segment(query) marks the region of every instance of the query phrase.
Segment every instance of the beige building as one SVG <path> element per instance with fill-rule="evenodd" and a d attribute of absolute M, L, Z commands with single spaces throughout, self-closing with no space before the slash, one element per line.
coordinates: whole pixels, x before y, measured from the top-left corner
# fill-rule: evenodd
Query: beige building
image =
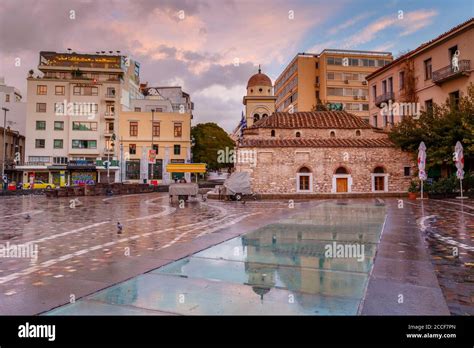
<path fill-rule="evenodd" d="M 118 150 L 112 138 L 118 134 L 118 118 L 121 107 L 128 108 L 130 104 L 130 98 L 139 96 L 139 64 L 120 54 L 91 54 L 40 52 L 38 70 L 43 74 L 37 75 L 31 71 L 27 79 L 26 161 L 20 168 L 24 171 L 24 181 L 28 182 L 34 178 L 58 184 L 62 181 L 71 184 L 79 184 L 118 180 L 119 172 L 118 161 Z M 109 164 L 109 171 L 106 167 L 106 160 Z"/>
<path fill-rule="evenodd" d="M 373 126 L 380 127 L 385 127 L 398 122 L 405 116 L 413 117 L 419 115 L 420 111 L 432 107 L 433 103 L 442 104 L 449 98 L 455 103 L 465 94 L 470 83 L 474 83 L 473 67 L 471 62 L 474 58 L 474 19 L 470 19 L 432 40 L 407 53 L 380 69 L 367 76 L 370 92 L 369 97 L 370 121 Z"/>
<path fill-rule="evenodd" d="M 161 98 L 154 99 L 152 94 L 144 100 L 142 105 L 146 105 L 149 111 L 124 111 L 120 114 L 119 129 L 119 139 L 121 150 L 120 158 L 124 164 L 122 171 L 122 177 L 124 181 L 137 182 L 147 180 L 156 180 L 160 183 L 169 183 L 173 178 L 181 177 L 183 173 L 166 173 L 166 165 L 172 163 L 189 163 L 191 159 L 191 125 L 192 115 L 191 110 L 184 112 L 161 112 L 159 106 L 163 105 Z M 150 163 L 150 150 L 154 150 L 156 154 L 154 165 Z M 185 173 L 186 179 L 190 180 L 189 173 Z"/>
<path fill-rule="evenodd" d="M 342 50 L 327 49 L 318 54 L 301 53 L 297 54 L 276 80 L 275 84 L 276 110 L 293 112 L 314 110 L 317 104 L 321 103 L 331 110 L 345 110 L 361 117 L 365 120 L 369 121 L 368 90 L 366 76 L 381 67 L 389 63 L 392 59 L 391 53 L 384 52 Z"/>

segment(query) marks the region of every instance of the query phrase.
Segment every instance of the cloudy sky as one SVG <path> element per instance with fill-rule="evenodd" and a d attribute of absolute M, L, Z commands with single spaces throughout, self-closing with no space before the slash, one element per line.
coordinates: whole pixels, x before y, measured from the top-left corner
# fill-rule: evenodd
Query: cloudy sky
<path fill-rule="evenodd" d="M 398 0 L 334 0 L 328 1 L 260 0 L 24 0 L 0 0 L 0 76 L 5 76 L 7 85 L 13 85 L 25 93 L 27 72 L 38 65 L 39 50 L 64 51 L 68 48 L 84 53 L 99 51 L 119 50 L 141 62 L 141 79 L 152 85 L 182 85 L 195 103 L 195 123 L 213 121 L 230 131 L 238 122 L 243 107 L 242 102 L 247 80 L 257 69 L 258 64 L 262 64 L 263 71 L 274 80 L 297 52 L 317 53 L 326 48 L 337 48 L 390 51 L 394 54 L 413 48 L 474 16 L 474 0 L 468 0 Z M 15 58 L 20 58 L 21 66 L 15 66 Z"/>

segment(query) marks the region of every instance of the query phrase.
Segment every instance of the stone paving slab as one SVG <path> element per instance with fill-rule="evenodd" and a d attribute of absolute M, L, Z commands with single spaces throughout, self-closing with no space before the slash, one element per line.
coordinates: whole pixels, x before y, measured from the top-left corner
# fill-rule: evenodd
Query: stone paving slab
<path fill-rule="evenodd" d="M 387 201 L 388 208 L 388 214 L 377 252 L 372 273 L 370 277 L 366 295 L 361 308 L 361 315 L 450 315 L 449 310 L 435 274 L 435 270 L 430 261 L 428 251 L 417 227 L 417 222 L 411 206 L 405 204 L 403 209 L 398 209 L 395 201 Z"/>

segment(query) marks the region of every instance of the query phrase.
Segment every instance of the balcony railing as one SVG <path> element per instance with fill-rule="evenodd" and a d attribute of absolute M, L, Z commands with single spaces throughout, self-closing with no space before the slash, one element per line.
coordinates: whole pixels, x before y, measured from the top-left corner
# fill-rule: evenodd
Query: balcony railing
<path fill-rule="evenodd" d="M 386 103 L 390 100 L 394 101 L 394 93 L 392 92 L 387 92 L 376 97 L 375 100 L 375 104 L 378 108 L 382 103 Z"/>
<path fill-rule="evenodd" d="M 105 112 L 105 118 L 114 118 L 115 114 L 114 112 Z"/>
<path fill-rule="evenodd" d="M 32 161 L 31 161 L 27 161 L 29 162 L 22 162 L 15 165 L 17 166 L 47 166 L 51 164 L 51 162 Z"/>
<path fill-rule="evenodd" d="M 451 79 L 456 78 L 460 76 L 464 76 L 469 75 L 470 71 L 470 60 L 460 60 L 458 63 L 459 67 L 455 69 L 453 65 L 447 66 L 437 70 L 432 73 L 432 81 L 436 84 L 440 84 Z"/>

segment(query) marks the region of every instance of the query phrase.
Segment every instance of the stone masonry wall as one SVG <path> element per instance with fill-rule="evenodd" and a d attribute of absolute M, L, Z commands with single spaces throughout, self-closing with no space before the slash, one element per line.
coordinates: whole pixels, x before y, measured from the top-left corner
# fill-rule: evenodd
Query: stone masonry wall
<path fill-rule="evenodd" d="M 300 168 L 304 166 L 311 170 L 313 179 L 312 185 L 313 193 L 332 193 L 333 175 L 338 167 L 342 166 L 346 168 L 352 179 L 351 193 L 365 193 L 372 192 L 372 184 L 371 175 L 375 167 L 382 166 L 388 174 L 388 192 L 406 192 L 413 176 L 404 176 L 404 167 L 411 167 L 411 175 L 415 172 L 416 165 L 411 154 L 400 150 L 394 147 L 379 148 L 301 148 L 292 147 L 276 148 L 260 148 L 241 148 L 241 150 L 247 150 L 255 151 L 256 155 L 255 166 L 251 163 L 236 163 L 237 171 L 247 171 L 251 173 L 251 180 L 252 188 L 255 193 L 262 193 L 285 194 L 297 192 L 297 174 Z"/>

